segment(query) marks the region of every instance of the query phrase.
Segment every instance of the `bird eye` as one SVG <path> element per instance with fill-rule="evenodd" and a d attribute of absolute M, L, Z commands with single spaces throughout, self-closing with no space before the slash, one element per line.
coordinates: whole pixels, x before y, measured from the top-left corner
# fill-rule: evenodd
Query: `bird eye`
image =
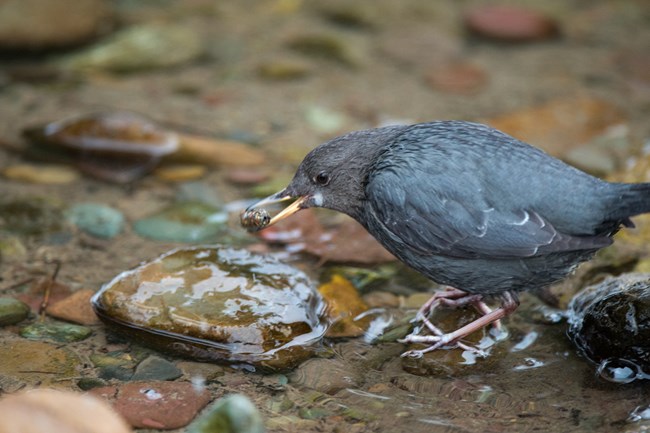
<path fill-rule="evenodd" d="M 327 185 L 330 181 L 330 179 L 329 175 L 325 172 L 321 172 L 315 176 L 314 179 L 315 183 L 319 184 L 319 185 L 323 186 Z"/>

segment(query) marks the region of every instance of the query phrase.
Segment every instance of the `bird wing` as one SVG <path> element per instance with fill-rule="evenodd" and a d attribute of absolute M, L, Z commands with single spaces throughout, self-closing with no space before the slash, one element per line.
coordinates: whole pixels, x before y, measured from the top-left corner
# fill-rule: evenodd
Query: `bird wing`
<path fill-rule="evenodd" d="M 602 248 L 612 243 L 608 236 L 576 236 L 560 232 L 548 221 L 533 209 L 509 208 L 496 208 L 486 201 L 477 178 L 470 176 L 453 177 L 442 173 L 438 175 L 429 173 L 424 176 L 410 167 L 406 175 L 407 170 L 386 169 L 372 174 L 366 188 L 370 212 L 375 216 L 375 223 L 381 224 L 391 237 L 422 254 L 439 254 L 452 257 L 467 258 L 519 258 L 536 256 L 556 252 Z"/>

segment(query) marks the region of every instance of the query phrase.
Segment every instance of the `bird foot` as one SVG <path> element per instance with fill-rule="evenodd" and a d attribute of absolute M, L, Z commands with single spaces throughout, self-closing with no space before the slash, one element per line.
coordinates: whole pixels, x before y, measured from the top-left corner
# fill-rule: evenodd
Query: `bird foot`
<path fill-rule="evenodd" d="M 492 324 L 497 331 L 501 331 L 500 319 L 511 313 L 520 305 L 516 295 L 510 292 L 505 292 L 502 296 L 502 303 L 500 307 L 494 310 L 490 309 L 482 300 L 482 295 L 475 295 L 451 287 L 442 292 L 438 292 L 420 308 L 414 320 L 421 322 L 433 335 L 418 335 L 419 330 L 399 341 L 407 343 L 432 344 L 423 350 L 411 350 L 406 352 L 401 356 L 420 358 L 426 353 L 447 346 L 458 347 L 478 355 L 483 357 L 487 354 L 482 350 L 466 344 L 459 341 L 468 335 L 488 325 Z M 427 316 L 439 305 L 455 308 L 460 306 L 471 305 L 483 316 L 451 333 L 445 333 L 430 322 Z"/>

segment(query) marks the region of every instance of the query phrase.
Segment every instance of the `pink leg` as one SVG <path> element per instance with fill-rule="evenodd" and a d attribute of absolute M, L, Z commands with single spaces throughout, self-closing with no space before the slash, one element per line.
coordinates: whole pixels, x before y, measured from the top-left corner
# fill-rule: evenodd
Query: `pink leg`
<path fill-rule="evenodd" d="M 432 345 L 422 350 L 412 350 L 405 353 L 401 356 L 421 357 L 423 354 L 454 343 L 465 350 L 471 350 L 478 353 L 483 353 L 479 350 L 471 347 L 459 342 L 459 340 L 476 331 L 481 329 L 489 324 L 496 323 L 504 317 L 512 313 L 518 306 L 519 302 L 515 294 L 508 292 L 504 292 L 502 304 L 497 310 L 492 310 L 483 303 L 480 295 L 472 295 L 466 294 L 464 298 L 457 298 L 437 303 L 449 306 L 455 306 L 471 304 L 475 306 L 484 315 L 476 320 L 453 332 L 445 334 L 435 326 L 434 327 L 437 331 L 434 335 L 424 336 L 411 334 L 403 339 L 402 342 L 413 343 L 427 343 Z M 428 325 L 427 328 L 431 329 Z"/>

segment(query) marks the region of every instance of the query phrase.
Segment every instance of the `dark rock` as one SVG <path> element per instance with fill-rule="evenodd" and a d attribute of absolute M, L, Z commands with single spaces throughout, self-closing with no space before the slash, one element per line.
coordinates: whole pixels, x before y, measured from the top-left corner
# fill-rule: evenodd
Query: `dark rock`
<path fill-rule="evenodd" d="M 172 363 L 162 358 L 155 356 L 150 356 L 141 362 L 137 367 L 134 374 L 131 379 L 135 381 L 142 380 L 173 380 L 182 376 L 183 372 Z"/>
<path fill-rule="evenodd" d="M 610 278 L 597 285 L 586 288 L 575 296 L 569 306 L 569 335 L 581 352 L 590 360 L 601 365 L 601 369 L 625 368 L 636 365 L 640 371 L 634 371 L 634 375 L 650 375 L 650 274 L 625 274 L 619 277 Z"/>
<path fill-rule="evenodd" d="M 25 338 L 35 340 L 49 340 L 64 343 L 68 343 L 82 340 L 88 337 L 93 331 L 87 327 L 64 323 L 43 323 L 39 322 L 25 327 L 20 330 L 20 335 Z"/>
<path fill-rule="evenodd" d="M 12 325 L 20 322 L 24 320 L 29 316 L 30 310 L 29 306 L 22 301 L 12 298 L 2 297 L 4 298 L 0 298 L 0 326 Z"/>

